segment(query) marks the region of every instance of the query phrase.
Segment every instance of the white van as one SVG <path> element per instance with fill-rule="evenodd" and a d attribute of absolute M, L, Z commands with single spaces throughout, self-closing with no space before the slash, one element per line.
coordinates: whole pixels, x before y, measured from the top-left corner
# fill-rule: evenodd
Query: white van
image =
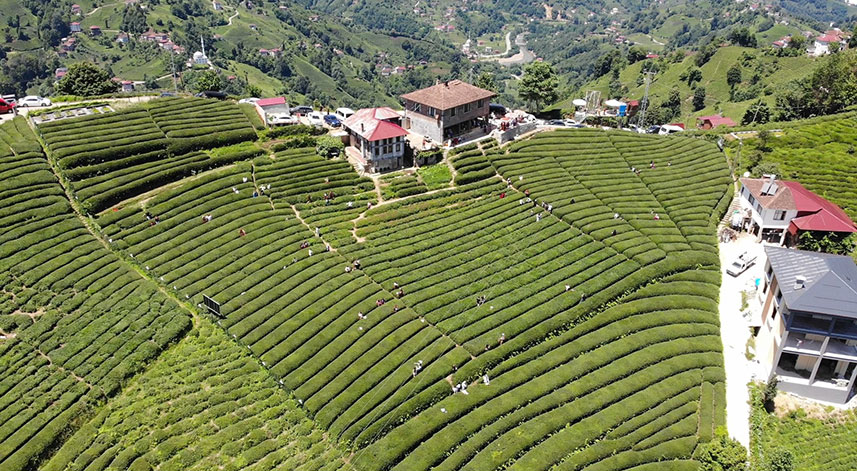
<path fill-rule="evenodd" d="M 343 121 L 355 113 L 352 109 L 348 108 L 337 108 L 335 111 L 335 115 L 340 121 L 341 122 Z"/>

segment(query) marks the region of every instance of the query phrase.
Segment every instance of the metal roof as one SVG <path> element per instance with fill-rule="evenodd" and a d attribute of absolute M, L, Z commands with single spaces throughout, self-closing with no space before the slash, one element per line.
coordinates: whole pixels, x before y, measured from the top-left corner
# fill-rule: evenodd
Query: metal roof
<path fill-rule="evenodd" d="M 765 251 L 787 306 L 789 310 L 838 316 L 857 319 L 857 266 L 851 258 L 846 256 L 790 249 L 780 247 L 766 246 Z M 805 281 L 802 285 L 797 283 L 798 277 L 804 277 Z"/>

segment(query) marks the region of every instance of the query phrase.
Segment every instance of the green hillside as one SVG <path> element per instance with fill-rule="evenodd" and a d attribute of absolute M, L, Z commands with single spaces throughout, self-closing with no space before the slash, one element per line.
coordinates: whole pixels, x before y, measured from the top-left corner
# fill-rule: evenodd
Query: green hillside
<path fill-rule="evenodd" d="M 719 47 L 714 55 L 700 68 L 702 79 L 691 88 L 681 77 L 696 67 L 694 53 L 673 64 L 665 58 L 643 60 L 627 66 L 619 73 L 619 82 L 628 90 L 619 99 L 641 99 L 645 90 L 642 71 L 657 67 L 658 72 L 654 77 L 649 91 L 651 104 L 665 100 L 673 89 L 679 90 L 682 101 L 681 121 L 689 125 L 695 125 L 695 117 L 721 113 L 739 123 L 747 109 L 760 98 L 773 107 L 774 103 L 774 94 L 780 86 L 797 79 L 807 77 L 825 58 L 814 59 L 803 55 L 795 57 L 778 57 L 765 54 L 762 50 L 735 46 Z M 587 90 L 599 90 L 605 99 L 609 97 L 611 76 L 608 74 L 580 88 L 580 93 L 556 105 L 567 112 L 572 110 L 571 99 L 584 95 Z M 742 83 L 735 87 L 738 92 L 747 91 L 753 97 L 739 101 L 730 101 L 730 87 L 727 81 L 727 71 L 737 63 L 742 69 Z M 693 111 L 692 98 L 696 86 L 704 87 L 706 93 L 705 108 Z"/>

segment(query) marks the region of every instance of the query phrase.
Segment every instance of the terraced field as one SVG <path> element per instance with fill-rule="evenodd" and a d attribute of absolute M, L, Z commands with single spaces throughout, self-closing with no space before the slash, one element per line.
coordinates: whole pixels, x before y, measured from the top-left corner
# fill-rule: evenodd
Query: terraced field
<path fill-rule="evenodd" d="M 857 139 L 853 131 L 857 123 L 857 119 L 849 114 L 839 119 L 829 119 L 816 123 L 811 122 L 798 126 L 786 128 L 780 137 L 773 137 L 768 140 L 770 151 L 762 153 L 761 163 L 776 164 L 780 170 L 782 178 L 798 180 L 808 189 L 832 201 L 842 207 L 852 218 L 857 219 L 857 175 L 854 171 L 857 160 L 855 150 Z M 756 139 L 748 139 L 743 155 L 747 155 L 758 149 L 760 142 Z"/>
<path fill-rule="evenodd" d="M 371 180 L 359 177 L 347 163 L 319 158 L 311 148 L 254 156 L 169 187 L 97 217 L 94 237 L 64 202 L 63 213 L 80 226 L 80 236 L 122 265 L 130 263 L 140 272 L 127 275 L 148 286 L 160 286 L 170 297 L 207 317 L 200 303 L 204 293 L 221 303 L 220 334 L 201 317 L 194 321 L 200 327 L 176 347 L 176 357 L 164 356 L 119 395 L 87 410 L 86 419 L 69 427 L 78 430 L 53 457 L 33 455 L 52 469 L 205 469 L 210 466 L 290 469 L 315 457 L 334 468 L 373 470 L 698 469 L 692 453 L 724 421 L 724 379 L 717 313 L 719 271 L 713 224 L 727 205 L 728 169 L 713 145 L 692 139 L 652 138 L 579 130 L 540 134 L 510 146 L 473 146 L 454 153 L 454 186 L 429 192 L 410 181 L 388 182 L 396 194 L 387 199 Z M 58 201 L 65 195 L 39 151 L 39 161 Z M 238 432 L 235 409 L 265 433 Z M 258 403 L 250 404 L 223 384 L 258 391 Z M 286 396 L 274 383 L 290 392 L 312 422 L 288 408 Z M 177 382 L 188 364 L 200 365 L 186 388 Z M 174 318 L 185 320 L 172 339 L 188 330 L 188 317 L 176 308 Z M 173 104 L 150 104 L 152 122 L 164 126 L 156 110 Z M 192 384 L 209 385 L 211 397 L 201 396 Z M 160 392 L 148 399 L 143 391 L 147 383 Z M 343 460 L 333 443 L 351 450 Z M 24 326 L 13 343 L 34 327 Z M 295 444 L 303 436 L 309 450 Z"/>
<path fill-rule="evenodd" d="M 202 99 L 173 98 L 156 100 L 149 104 L 111 113 L 96 114 L 81 118 L 42 123 L 38 128 L 53 157 L 64 171 L 77 197 L 88 211 L 96 213 L 126 199 L 199 172 L 258 155 L 261 151 L 245 150 L 215 155 L 200 151 L 256 139 L 256 134 L 243 112 L 234 104 Z"/>

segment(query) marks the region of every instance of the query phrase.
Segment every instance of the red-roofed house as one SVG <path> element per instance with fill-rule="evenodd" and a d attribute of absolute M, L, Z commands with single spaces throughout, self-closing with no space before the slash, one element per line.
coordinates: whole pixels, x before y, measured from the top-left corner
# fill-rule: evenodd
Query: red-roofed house
<path fill-rule="evenodd" d="M 727 117 L 723 117 L 718 115 L 712 115 L 710 116 L 702 116 L 698 118 L 699 123 L 699 127 L 704 130 L 714 129 L 719 126 L 724 126 L 731 127 L 737 124 L 731 119 Z"/>
<path fill-rule="evenodd" d="M 749 231 L 761 239 L 791 246 L 795 245 L 801 232 L 808 231 L 816 232 L 857 233 L 857 226 L 840 207 L 808 190 L 796 181 L 778 181 L 773 175 L 767 175 L 761 179 L 741 178 L 742 188 L 740 194 L 740 203 L 745 212 L 745 223 Z"/>
<path fill-rule="evenodd" d="M 126 80 L 122 80 L 124 81 L 121 81 L 121 88 L 122 92 L 133 92 L 134 90 L 134 82 Z"/>
<path fill-rule="evenodd" d="M 403 167 L 407 131 L 401 127 L 401 115 L 397 112 L 388 107 L 360 109 L 342 122 L 349 135 L 350 145 L 346 151 L 349 156 L 354 158 L 362 164 L 367 172 L 379 172 L 399 169 Z"/>
<path fill-rule="evenodd" d="M 79 4 L 72 4 L 71 7 L 71 13 L 74 15 L 79 15 L 83 13 Z"/>
<path fill-rule="evenodd" d="M 830 44 L 835 43 L 841 43 L 841 38 L 835 34 L 825 34 L 815 38 L 813 46 L 808 51 L 810 55 L 817 57 L 829 54 L 830 52 Z"/>
<path fill-rule="evenodd" d="M 90 35 L 95 36 L 97 36 L 101 35 L 101 31 L 102 33 L 100 26 L 92 25 L 94 26 L 90 26 Z"/>
<path fill-rule="evenodd" d="M 270 125 L 270 118 L 277 116 L 289 116 L 291 115 L 289 107 L 285 97 L 280 97 L 268 98 L 264 98 L 255 102 L 256 109 L 262 119 L 266 125 Z"/>
<path fill-rule="evenodd" d="M 79 22 L 71 22 L 70 25 L 70 32 L 74 33 L 77 32 L 81 32 L 81 26 Z"/>

